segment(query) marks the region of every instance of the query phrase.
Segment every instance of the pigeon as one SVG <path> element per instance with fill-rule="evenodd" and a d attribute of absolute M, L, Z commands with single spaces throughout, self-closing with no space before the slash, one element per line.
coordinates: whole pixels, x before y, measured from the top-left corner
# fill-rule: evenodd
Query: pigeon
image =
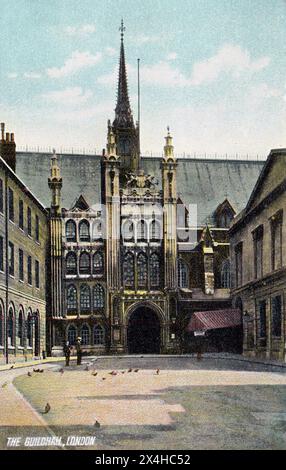
<path fill-rule="evenodd" d="M 38 371 L 39 373 L 43 373 L 44 371 L 44 369 L 39 369 Z"/>
<path fill-rule="evenodd" d="M 12 369 L 14 368 L 14 365 L 13 365 L 9 368 Z"/>
<path fill-rule="evenodd" d="M 100 424 L 98 420 L 96 420 L 94 424 L 94 425 L 96 428 L 100 428 Z"/>
<path fill-rule="evenodd" d="M 30 377 L 32 377 L 32 373 L 30 372 L 29 372 L 26 374 Z"/>
<path fill-rule="evenodd" d="M 160 371 L 159 367 L 156 371 L 156 374 L 159 375 Z"/>
<path fill-rule="evenodd" d="M 126 371 L 121 371 L 122 374 L 126 373 L 124 372 Z"/>
<path fill-rule="evenodd" d="M 37 373 L 38 371 L 39 373 L 39 369 L 34 369 L 33 367 L 33 372 Z"/>
<path fill-rule="evenodd" d="M 130 369 L 128 369 L 127 373 L 128 371 L 128 373 L 132 372 L 132 371 L 131 367 Z"/>
<path fill-rule="evenodd" d="M 134 369 L 134 371 L 136 374 L 139 370 L 140 369 Z"/>
<path fill-rule="evenodd" d="M 51 407 L 49 403 L 47 403 L 45 407 L 44 414 L 50 413 L 49 412 L 51 409 Z"/>
<path fill-rule="evenodd" d="M 91 375 L 96 376 L 98 375 L 98 372 L 95 372 Z"/>
<path fill-rule="evenodd" d="M 62 374 L 64 373 L 64 369 L 62 368 L 58 370 L 60 371 L 59 372 Z"/>
<path fill-rule="evenodd" d="M 109 372 L 109 374 L 114 376 L 118 374 L 117 373 L 116 371 L 111 371 L 113 372 Z"/>
<path fill-rule="evenodd" d="M 106 380 L 106 377 L 103 377 L 102 380 Z"/>

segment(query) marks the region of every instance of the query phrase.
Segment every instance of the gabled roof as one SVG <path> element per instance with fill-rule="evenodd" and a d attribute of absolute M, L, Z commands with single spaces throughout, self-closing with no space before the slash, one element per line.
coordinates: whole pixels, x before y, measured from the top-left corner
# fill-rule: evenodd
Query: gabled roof
<path fill-rule="evenodd" d="M 73 211 L 87 211 L 89 208 L 90 207 L 86 201 L 86 200 L 83 195 L 80 195 L 73 206 L 70 210 Z"/>
<path fill-rule="evenodd" d="M 218 205 L 214 212 L 214 217 L 216 217 L 222 213 L 223 212 L 227 210 L 229 210 L 234 216 L 236 213 L 236 212 L 229 200 L 226 198 L 222 203 Z"/>
<path fill-rule="evenodd" d="M 245 213 L 248 213 L 253 206 L 257 203 L 272 190 L 273 190 L 281 183 L 285 180 L 286 176 L 286 149 L 272 149 L 264 165 L 256 183 L 248 201 L 245 209 Z M 273 171 L 273 167 L 278 163 L 278 159 L 282 161 L 282 168 L 277 168 L 277 171 Z M 265 194 L 263 194 L 263 188 L 267 185 L 266 189 Z M 267 183 L 266 182 L 267 179 L 272 180 Z"/>

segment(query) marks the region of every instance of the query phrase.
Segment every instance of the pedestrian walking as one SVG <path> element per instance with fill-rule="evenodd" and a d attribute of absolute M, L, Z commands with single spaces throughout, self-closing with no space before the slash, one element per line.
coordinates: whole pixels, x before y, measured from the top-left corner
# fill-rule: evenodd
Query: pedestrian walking
<path fill-rule="evenodd" d="M 69 342 L 70 341 L 67 341 L 64 346 L 64 354 L 66 362 L 66 367 L 68 367 L 70 362 L 71 348 Z"/>
<path fill-rule="evenodd" d="M 81 342 L 81 338 L 79 337 L 78 336 L 76 344 L 77 360 L 77 365 L 81 365 L 82 353 Z"/>

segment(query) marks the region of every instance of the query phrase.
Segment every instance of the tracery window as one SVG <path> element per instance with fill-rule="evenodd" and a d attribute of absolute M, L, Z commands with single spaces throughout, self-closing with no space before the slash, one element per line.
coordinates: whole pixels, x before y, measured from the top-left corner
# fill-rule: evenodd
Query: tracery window
<path fill-rule="evenodd" d="M 103 286 L 99 284 L 97 284 L 94 288 L 94 308 L 104 308 L 105 302 L 105 298 L 104 300 L 105 295 Z"/>
<path fill-rule="evenodd" d="M 99 274 L 103 273 L 104 267 L 104 262 L 103 253 L 99 251 L 93 255 L 93 273 L 95 274 Z"/>
<path fill-rule="evenodd" d="M 161 237 L 161 228 L 160 223 L 156 220 L 152 220 L 150 230 L 150 235 L 151 241 L 159 241 Z"/>
<path fill-rule="evenodd" d="M 81 341 L 82 345 L 89 345 L 90 341 L 90 331 L 88 325 L 84 324 L 81 329 Z"/>
<path fill-rule="evenodd" d="M 85 220 L 84 220 L 80 222 L 79 227 L 79 235 L 80 241 L 90 241 L 90 229 L 89 222 Z"/>
<path fill-rule="evenodd" d="M 140 241 L 146 241 L 147 239 L 147 225 L 145 221 L 144 220 L 140 220 L 137 225 L 137 240 Z"/>
<path fill-rule="evenodd" d="M 66 273 L 72 275 L 76 275 L 77 273 L 77 258 L 75 253 L 73 252 L 69 252 L 66 257 Z"/>
<path fill-rule="evenodd" d="M 67 310 L 71 311 L 72 310 L 76 310 L 77 308 L 77 291 L 75 286 L 74 285 L 70 285 L 67 289 Z"/>
<path fill-rule="evenodd" d="M 10 307 L 8 317 L 8 346 L 13 346 L 15 345 L 14 326 L 14 313 L 12 307 Z"/>
<path fill-rule="evenodd" d="M 80 305 L 81 311 L 88 311 L 90 310 L 91 302 L 90 289 L 88 285 L 84 284 L 85 285 L 81 285 L 80 290 Z"/>
<path fill-rule="evenodd" d="M 138 287 L 147 287 L 147 258 L 145 254 L 140 252 L 137 258 L 137 271 Z"/>
<path fill-rule="evenodd" d="M 33 313 L 29 312 L 27 318 L 27 345 L 30 347 L 32 347 L 33 343 L 33 323 L 32 314 Z"/>
<path fill-rule="evenodd" d="M 158 254 L 157 253 L 153 253 L 150 257 L 150 286 L 153 287 L 159 287 L 160 283 L 160 259 Z"/>
<path fill-rule="evenodd" d="M 86 252 L 82 252 L 79 259 L 79 270 L 80 274 L 90 274 L 90 255 Z"/>
<path fill-rule="evenodd" d="M 76 327 L 74 325 L 70 325 L 68 328 L 67 333 L 67 339 L 69 343 L 70 346 L 72 346 L 76 344 L 77 332 Z"/>
<path fill-rule="evenodd" d="M 222 263 L 221 274 L 221 287 L 224 288 L 230 288 L 230 281 L 231 277 L 230 272 L 230 263 L 229 258 Z"/>
<path fill-rule="evenodd" d="M 188 288 L 189 286 L 189 270 L 187 265 L 184 261 L 180 259 L 178 263 L 178 284 L 180 288 Z"/>
<path fill-rule="evenodd" d="M 96 345 L 100 345 L 104 344 L 105 334 L 104 329 L 102 326 L 98 325 L 97 324 L 94 328 L 94 344 Z"/>
<path fill-rule="evenodd" d="M 131 220 L 127 220 L 123 223 L 122 230 L 122 236 L 124 241 L 130 241 L 130 242 L 134 241 L 134 224 Z"/>
<path fill-rule="evenodd" d="M 133 253 L 129 252 L 125 254 L 123 264 L 123 275 L 124 285 L 127 287 L 134 287 L 134 258 Z"/>
<path fill-rule="evenodd" d="M 68 220 L 66 223 L 66 240 L 69 242 L 75 242 L 76 240 L 76 223 L 72 220 Z"/>
<path fill-rule="evenodd" d="M 18 335 L 20 346 L 23 347 L 24 345 L 24 317 L 22 309 L 20 309 L 18 319 Z"/>

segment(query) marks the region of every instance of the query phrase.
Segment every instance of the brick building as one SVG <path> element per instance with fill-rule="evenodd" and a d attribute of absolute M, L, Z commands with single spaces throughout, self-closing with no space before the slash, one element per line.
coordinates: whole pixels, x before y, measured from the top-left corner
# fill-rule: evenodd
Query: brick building
<path fill-rule="evenodd" d="M 0 159 L 0 362 L 7 360 L 12 361 L 41 356 L 46 349 L 46 252 L 48 244 L 48 235 L 47 212 L 42 205 L 16 174 L 16 148 L 13 134 L 4 133 L 4 124 L 1 124 Z"/>

